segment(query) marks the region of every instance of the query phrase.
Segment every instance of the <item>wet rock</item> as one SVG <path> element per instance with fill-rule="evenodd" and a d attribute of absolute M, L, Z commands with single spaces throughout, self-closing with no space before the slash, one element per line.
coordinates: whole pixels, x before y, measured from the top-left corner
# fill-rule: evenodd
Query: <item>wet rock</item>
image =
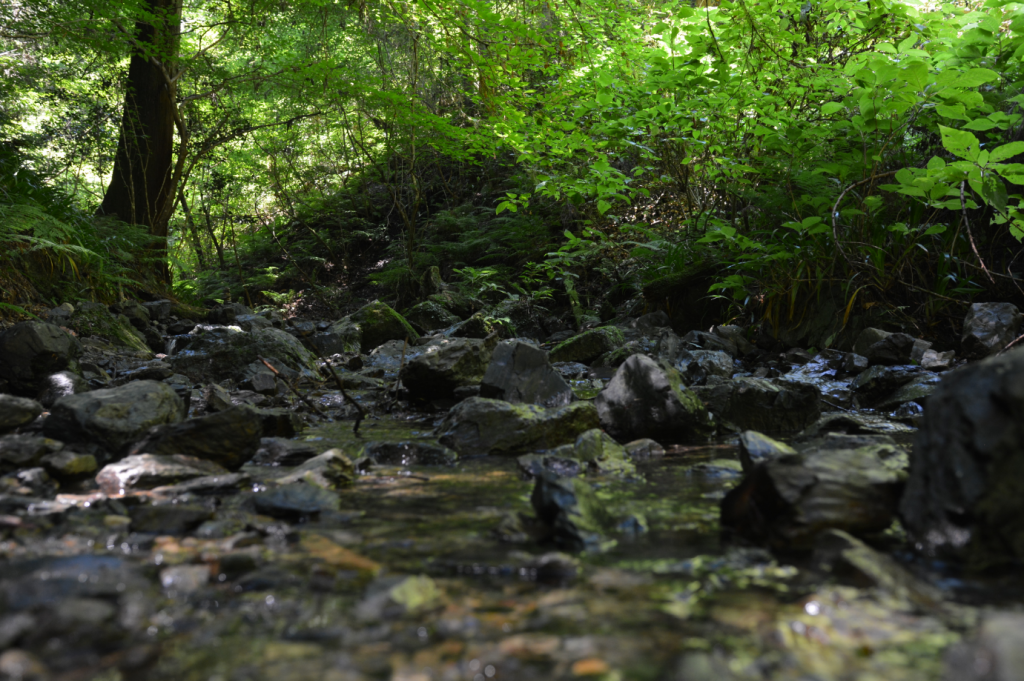
<path fill-rule="evenodd" d="M 405 442 L 371 442 L 364 445 L 360 452 L 359 457 L 365 457 L 376 464 L 402 466 L 429 465 L 433 466 L 442 465 L 453 465 L 458 460 L 458 453 L 448 448 L 432 443 L 409 441 Z"/>
<path fill-rule="evenodd" d="M 540 308 L 529 300 L 525 299 L 514 300 L 508 299 L 495 306 L 491 314 L 494 319 L 508 319 L 516 335 L 521 338 L 542 339 L 547 337 L 549 325 L 542 315 Z"/>
<path fill-rule="evenodd" d="M 263 437 L 260 441 L 260 446 L 250 463 L 266 466 L 296 466 L 318 455 L 318 450 L 313 443 L 293 440 L 277 437 Z"/>
<path fill-rule="evenodd" d="M 569 380 L 586 378 L 590 370 L 588 366 L 584 364 L 576 362 L 562 362 L 558 363 L 553 363 L 552 366 L 563 378 Z"/>
<path fill-rule="evenodd" d="M 440 442 L 464 455 L 489 454 L 511 454 L 534 449 L 547 449 L 574 441 L 580 433 L 599 426 L 597 410 L 591 403 L 579 402 L 557 408 L 547 409 L 534 405 L 514 405 L 503 401 L 475 397 L 464 400 L 451 409 L 438 429 Z"/>
<path fill-rule="evenodd" d="M 866 356 L 869 348 L 881 341 L 891 334 L 891 332 L 869 327 L 864 329 L 858 334 L 853 346 L 853 353 L 863 356 Z"/>
<path fill-rule="evenodd" d="M 245 305 L 240 303 L 226 303 L 215 307 L 210 310 L 207 315 L 207 319 L 211 324 L 226 325 L 233 324 L 239 315 L 248 315 L 252 314 L 252 310 Z"/>
<path fill-rule="evenodd" d="M 0 478 L 0 489 L 14 494 L 25 495 L 47 499 L 52 499 L 55 495 L 59 486 L 42 467 L 23 468 Z"/>
<path fill-rule="evenodd" d="M 460 322 L 460 318 L 438 303 L 431 301 L 424 301 L 414 306 L 406 312 L 405 317 L 408 322 L 426 331 L 448 328 Z"/>
<path fill-rule="evenodd" d="M 243 332 L 236 328 L 199 325 L 187 336 L 176 339 L 172 355 L 165 361 L 172 366 L 174 372 L 188 376 L 195 383 L 221 382 L 226 379 L 247 379 L 254 369 L 249 366 L 259 361 L 260 356 L 266 359 L 281 372 L 286 370 L 312 376 L 316 374 L 316 360 L 297 338 L 280 329 L 272 328 Z M 256 370 L 266 370 L 260 363 Z"/>
<path fill-rule="evenodd" d="M 1018 681 L 1024 677 L 1024 613 L 1009 611 L 992 611 L 984 613 L 976 634 L 970 640 L 950 646 L 945 656 L 945 671 L 942 681 Z"/>
<path fill-rule="evenodd" d="M 1024 559 L 1024 384 L 1019 378 L 1024 370 L 1024 349 L 1017 349 L 946 374 L 928 402 L 911 457 L 910 478 L 900 508 L 902 521 L 918 547 L 925 552 L 965 559 L 978 566 Z"/>
<path fill-rule="evenodd" d="M 815 421 L 821 413 L 821 394 L 816 386 L 805 383 L 747 377 L 738 377 L 728 381 L 695 389 L 700 398 L 707 404 L 707 409 L 721 420 L 726 422 L 737 429 L 754 430 L 768 434 L 781 435 L 796 433 Z"/>
<path fill-rule="evenodd" d="M 212 518 L 214 512 L 204 507 L 196 504 L 176 503 L 163 503 L 159 504 L 149 504 L 133 507 L 130 511 L 132 532 L 153 533 L 163 535 L 183 535 L 194 529 L 204 522 Z"/>
<path fill-rule="evenodd" d="M 212 496 L 221 497 L 236 494 L 242 489 L 251 485 L 251 477 L 243 472 L 226 474 L 198 477 L 172 485 L 155 487 L 152 491 L 154 495 L 159 497 L 178 498 L 189 496 Z"/>
<path fill-rule="evenodd" d="M 185 480 L 207 476 L 228 474 L 227 470 L 213 462 L 179 454 L 169 455 L 139 454 L 126 457 L 118 462 L 106 465 L 96 476 L 96 482 L 104 493 L 110 495 L 117 495 L 136 490 L 147 490 L 163 486 L 169 486 Z"/>
<path fill-rule="evenodd" d="M 742 327 L 735 325 L 715 326 L 712 333 L 734 344 L 736 348 L 735 356 L 744 356 L 756 351 L 756 347 L 751 342 L 747 340 L 746 332 Z"/>
<path fill-rule="evenodd" d="M 739 351 L 735 343 L 731 338 L 721 336 L 711 333 L 700 331 L 691 331 L 679 339 L 679 348 L 686 351 L 701 350 L 717 351 L 724 352 L 734 357 L 738 355 Z M 670 341 L 666 341 L 666 348 L 667 348 Z"/>
<path fill-rule="evenodd" d="M 625 448 L 597 427 L 580 434 L 577 438 L 573 449 L 574 457 L 586 465 L 591 472 L 614 475 L 632 475 L 636 474 L 636 468 L 630 459 Z"/>
<path fill-rule="evenodd" d="M 731 355 L 721 351 L 713 350 L 699 350 L 687 351 L 683 350 L 679 355 L 674 364 L 675 368 L 679 371 L 687 386 L 704 385 L 710 377 L 717 377 L 727 379 L 731 378 L 735 372 L 734 360 Z"/>
<path fill-rule="evenodd" d="M 339 509 L 340 503 L 337 494 L 317 486 L 295 481 L 266 491 L 253 496 L 253 503 L 257 513 L 287 520 L 297 520 L 316 516 L 325 511 L 333 511 Z"/>
<path fill-rule="evenodd" d="M 626 443 L 624 447 L 631 460 L 644 460 L 661 457 L 665 456 L 666 451 L 662 445 L 652 439 L 646 438 L 643 438 Z"/>
<path fill-rule="evenodd" d="M 183 404 L 170 386 L 154 381 L 137 381 L 123 386 L 62 397 L 52 408 L 50 417 L 44 422 L 44 434 L 67 442 L 93 441 L 116 453 L 126 450 L 131 443 L 136 441 L 151 427 L 180 422 Z"/>
<path fill-rule="evenodd" d="M 148 357 L 152 355 L 143 335 L 133 327 L 127 317 L 123 315 L 115 315 L 111 313 L 107 306 L 99 303 L 81 302 L 68 320 L 67 326 L 77 332 L 80 337 L 97 336 L 118 346 L 132 349 Z"/>
<path fill-rule="evenodd" d="M 479 312 L 474 314 L 464 321 L 460 322 L 444 334 L 454 338 L 464 338 L 483 339 L 495 333 L 499 338 L 507 338 L 513 335 L 512 330 L 508 323 Z"/>
<path fill-rule="evenodd" d="M 572 389 L 559 372 L 554 369 L 548 359 L 547 353 L 531 344 L 519 341 L 499 343 L 493 353 L 480 385 L 480 396 L 515 403 L 535 404 L 546 407 L 562 406 L 569 403 L 573 397 Z"/>
<path fill-rule="evenodd" d="M 557 345 L 551 351 L 550 356 L 551 362 L 573 362 L 590 363 L 601 355 L 617 348 L 626 342 L 621 330 L 614 327 L 603 327 L 588 331 L 573 337 Z"/>
<path fill-rule="evenodd" d="M 307 337 L 303 340 L 306 344 L 314 348 L 317 353 L 325 358 L 337 354 L 359 353 L 361 349 L 361 330 L 358 324 L 346 318 L 333 324 L 324 331 Z"/>
<path fill-rule="evenodd" d="M 833 433 L 874 435 L 883 434 L 889 435 L 910 433 L 913 429 L 899 423 L 895 423 L 885 418 L 873 414 L 855 413 L 833 413 L 824 415 L 796 437 L 801 440 L 816 438 L 824 434 Z"/>
<path fill-rule="evenodd" d="M 30 423 L 36 419 L 43 411 L 43 405 L 31 399 L 5 394 L 0 394 L 0 433 L 5 433 Z"/>
<path fill-rule="evenodd" d="M 273 328 L 272 322 L 264 317 L 258 315 L 246 314 L 236 316 L 233 324 L 239 327 L 246 332 L 260 329 Z"/>
<path fill-rule="evenodd" d="M 77 359 L 81 353 L 81 345 L 75 337 L 55 325 L 34 321 L 20 323 L 0 333 L 0 382 L 6 381 L 10 391 L 17 395 L 34 398 L 38 393 L 46 377 L 54 373 L 74 367 Z"/>
<path fill-rule="evenodd" d="M 194 593 L 204 587 L 209 582 L 210 574 L 210 568 L 205 565 L 180 565 L 161 569 L 160 576 L 160 583 L 163 588 L 171 592 L 186 594 Z"/>
<path fill-rule="evenodd" d="M 671 321 L 668 315 L 662 310 L 658 310 L 654 312 L 642 315 L 633 322 L 633 327 L 642 332 L 649 332 L 671 327 Z"/>
<path fill-rule="evenodd" d="M 179 423 L 154 427 L 144 437 L 133 444 L 129 454 L 147 453 L 161 455 L 181 454 L 211 461 L 230 470 L 236 470 L 253 457 L 260 446 L 260 439 L 263 431 L 260 415 L 249 406 L 235 406 L 223 411 L 195 418 Z"/>
<path fill-rule="evenodd" d="M 422 352 L 407 361 L 400 378 L 412 397 L 418 399 L 435 399 L 452 398 L 455 389 L 480 383 L 486 372 L 498 340 L 495 335 L 485 339 L 442 339 L 422 348 Z"/>
<path fill-rule="evenodd" d="M 859 374 L 850 384 L 850 388 L 860 399 L 869 404 L 884 397 L 912 380 L 923 371 L 920 367 L 905 365 L 903 366 L 874 366 Z"/>
<path fill-rule="evenodd" d="M 710 435 L 712 430 L 704 405 L 683 383 L 677 371 L 663 362 L 659 363 L 643 355 L 633 355 L 619 368 L 607 386 L 594 401 L 603 428 L 616 439 L 623 440 L 647 437 L 670 443 L 689 442 L 704 439 Z"/>
<path fill-rule="evenodd" d="M 722 503 L 721 525 L 751 540 L 762 541 L 779 548 L 808 548 L 818 534 L 829 529 L 840 529 L 855 534 L 878 532 L 890 526 L 893 521 L 906 476 L 900 465 L 906 453 L 892 444 L 874 444 L 850 449 L 817 448 L 797 455 L 783 456 L 754 467 L 738 486 L 728 493 Z"/>
<path fill-rule="evenodd" d="M 741 433 L 739 440 L 739 458 L 743 472 L 748 473 L 757 465 L 768 462 L 781 457 L 797 454 L 796 450 L 790 446 L 753 430 L 748 430 Z"/>
<path fill-rule="evenodd" d="M 531 454 L 523 455 L 517 458 L 517 464 L 521 473 L 527 478 L 537 478 L 546 472 L 559 477 L 576 477 L 585 473 L 585 465 L 573 456 L 573 448 L 570 444 L 553 450 L 559 452 L 565 449 L 566 456 L 561 456 L 557 454 Z"/>
<path fill-rule="evenodd" d="M 98 465 L 94 455 L 67 450 L 43 456 L 40 462 L 53 477 L 60 479 L 73 479 L 93 474 L 97 471 Z"/>
<path fill-rule="evenodd" d="M 165 362 L 154 360 L 145 363 L 135 368 L 120 372 L 114 382 L 115 385 L 122 385 L 132 381 L 141 380 L 149 380 L 162 381 L 175 375 L 171 366 Z"/>
<path fill-rule="evenodd" d="M 920 364 L 923 369 L 934 371 L 944 371 L 952 366 L 955 355 L 955 351 L 937 352 L 933 350 L 928 350 L 923 353 Z"/>
<path fill-rule="evenodd" d="M 910 364 L 914 350 L 915 340 L 912 336 L 902 333 L 891 333 L 872 344 L 865 350 L 864 355 L 869 361 L 871 365 L 882 365 L 889 366 Z"/>
<path fill-rule="evenodd" d="M 938 375 L 926 372 L 922 372 L 907 383 L 899 387 L 891 394 L 875 403 L 874 408 L 881 410 L 895 409 L 901 405 L 912 402 L 922 406 L 926 404 L 928 398 L 938 387 L 940 380 Z"/>
<path fill-rule="evenodd" d="M 604 539 L 604 534 L 614 526 L 614 520 L 605 510 L 588 483 L 578 478 L 564 478 L 545 472 L 537 477 L 531 496 L 531 503 L 539 520 L 549 528 L 552 541 L 563 550 L 575 552 L 598 548 Z"/>
<path fill-rule="evenodd" d="M 299 482 L 327 490 L 332 490 L 353 483 L 356 478 L 356 470 L 351 460 L 340 449 L 332 449 L 308 460 L 297 467 L 293 471 L 277 480 L 277 484 L 288 485 Z"/>
<path fill-rule="evenodd" d="M 156 322 L 164 322 L 169 320 L 172 312 L 172 305 L 171 301 L 164 299 L 146 302 L 142 303 L 142 307 L 146 309 L 150 320 Z"/>
<path fill-rule="evenodd" d="M 1019 335 L 1021 323 L 1024 318 L 1016 306 L 1010 303 L 973 303 L 965 318 L 961 340 L 962 354 L 969 359 L 978 359 L 986 357 L 1001 350 Z"/>
<path fill-rule="evenodd" d="M 239 387 L 262 395 L 272 396 L 278 394 L 278 385 L 276 376 L 268 371 L 256 372 L 244 380 L 239 383 Z"/>

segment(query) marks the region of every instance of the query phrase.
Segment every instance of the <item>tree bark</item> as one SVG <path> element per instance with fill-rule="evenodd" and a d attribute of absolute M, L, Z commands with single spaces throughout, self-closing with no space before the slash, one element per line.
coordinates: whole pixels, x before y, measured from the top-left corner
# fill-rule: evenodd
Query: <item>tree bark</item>
<path fill-rule="evenodd" d="M 159 276 L 166 280 L 168 276 L 166 249 L 169 217 L 176 193 L 174 182 L 174 139 L 176 107 L 176 86 L 174 65 L 178 51 L 181 16 L 181 0 L 147 0 L 146 7 L 151 16 L 139 20 L 136 24 L 118 143 L 111 180 L 97 214 L 114 216 L 128 223 L 145 225 L 156 239 L 154 246 Z"/>

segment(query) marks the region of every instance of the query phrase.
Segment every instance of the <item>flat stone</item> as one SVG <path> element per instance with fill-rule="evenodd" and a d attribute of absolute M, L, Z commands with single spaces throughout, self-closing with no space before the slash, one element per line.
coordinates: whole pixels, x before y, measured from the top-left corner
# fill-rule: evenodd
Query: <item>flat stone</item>
<path fill-rule="evenodd" d="M 666 452 L 665 448 L 659 443 L 649 438 L 642 438 L 625 443 L 624 447 L 628 456 L 635 461 L 661 457 L 665 456 Z"/>
<path fill-rule="evenodd" d="M 95 456 L 87 454 L 67 450 L 45 456 L 40 460 L 52 476 L 59 478 L 73 478 L 90 475 L 96 472 L 98 466 Z"/>
<path fill-rule="evenodd" d="M 318 515 L 322 512 L 337 510 L 341 504 L 337 494 L 314 485 L 310 485 L 300 482 L 288 484 L 254 495 L 253 500 L 254 506 L 258 513 L 277 518 L 292 520 Z"/>
<path fill-rule="evenodd" d="M 289 485 L 295 483 L 302 483 L 328 490 L 332 490 L 353 483 L 356 478 L 355 468 L 351 460 L 339 449 L 330 449 L 317 456 L 310 459 L 276 481 L 279 485 Z"/>
<path fill-rule="evenodd" d="M 211 461 L 230 470 L 236 470 L 253 457 L 259 448 L 262 428 L 260 415 L 249 406 L 235 406 L 223 411 L 195 418 L 179 423 L 155 427 L 148 432 L 146 436 L 133 444 L 130 450 L 131 454 L 151 453 L 161 455 L 182 454 Z"/>
<path fill-rule="evenodd" d="M 173 485 L 156 487 L 152 489 L 154 496 L 179 497 L 187 495 L 204 496 L 226 496 L 234 494 L 251 485 L 250 475 L 243 473 L 224 474 L 198 477 Z"/>
<path fill-rule="evenodd" d="M 118 462 L 106 465 L 96 476 L 96 482 L 104 493 L 110 495 L 117 495 L 134 490 L 146 490 L 175 484 L 184 480 L 212 475 L 220 475 L 228 473 L 224 468 L 210 461 L 178 454 L 168 455 L 139 454 L 126 457 Z"/>
<path fill-rule="evenodd" d="M 299 441 L 276 437 L 265 437 L 260 439 L 260 446 L 256 454 L 251 461 L 254 464 L 268 466 L 296 466 L 316 456 L 319 452 L 318 448 L 312 442 Z"/>
<path fill-rule="evenodd" d="M 573 442 L 580 433 L 599 426 L 598 412 L 590 402 L 576 402 L 560 408 L 545 409 L 536 405 L 515 405 L 501 401 L 478 397 L 472 397 L 461 402 L 451 409 L 438 430 L 440 442 L 463 455 L 489 454 L 514 454 L 537 449 L 549 449 L 559 445 Z"/>

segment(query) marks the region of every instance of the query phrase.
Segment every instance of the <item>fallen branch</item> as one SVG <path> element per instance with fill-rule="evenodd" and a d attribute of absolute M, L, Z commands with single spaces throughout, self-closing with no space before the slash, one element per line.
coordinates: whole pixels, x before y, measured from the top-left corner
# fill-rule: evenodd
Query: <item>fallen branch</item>
<path fill-rule="evenodd" d="M 350 397 L 345 390 L 342 381 L 336 372 L 333 366 L 322 354 L 314 341 L 310 339 L 310 345 L 319 359 L 328 367 L 343 398 L 347 402 L 353 404 L 358 412 L 353 429 L 353 434 L 358 436 L 358 431 L 361 421 L 365 419 L 365 411 L 360 404 Z"/>

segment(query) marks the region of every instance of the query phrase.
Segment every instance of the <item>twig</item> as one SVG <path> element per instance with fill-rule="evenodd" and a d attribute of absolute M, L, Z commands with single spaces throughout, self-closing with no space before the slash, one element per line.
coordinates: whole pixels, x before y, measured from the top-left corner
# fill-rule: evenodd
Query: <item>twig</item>
<path fill-rule="evenodd" d="M 353 429 L 353 434 L 358 436 L 358 430 L 361 422 L 365 417 L 365 412 L 361 405 L 349 396 L 345 390 L 342 381 L 334 369 L 333 365 L 326 359 L 320 351 L 315 341 L 311 338 L 309 342 L 318 358 L 326 364 L 331 373 L 342 396 L 345 401 L 354 405 L 358 412 Z"/>
<path fill-rule="evenodd" d="M 995 285 L 995 280 L 985 265 L 977 249 L 973 235 L 967 215 L 964 190 L 965 181 L 962 181 L 960 187 L 960 194 L 962 210 L 962 219 L 967 231 L 972 249 L 979 262 L 981 268 L 989 278 L 991 283 Z"/>
<path fill-rule="evenodd" d="M 258 358 L 276 377 L 280 377 L 291 391 L 302 401 L 322 417 L 328 418 L 328 415 L 324 413 L 321 409 L 303 395 L 286 379 L 281 375 L 279 371 L 268 362 L 265 358 L 258 356 Z"/>
<path fill-rule="evenodd" d="M 1024 335 L 1021 335 L 1013 340 L 1001 349 L 997 354 L 1001 354 L 1005 352 L 1022 340 L 1024 340 Z"/>

